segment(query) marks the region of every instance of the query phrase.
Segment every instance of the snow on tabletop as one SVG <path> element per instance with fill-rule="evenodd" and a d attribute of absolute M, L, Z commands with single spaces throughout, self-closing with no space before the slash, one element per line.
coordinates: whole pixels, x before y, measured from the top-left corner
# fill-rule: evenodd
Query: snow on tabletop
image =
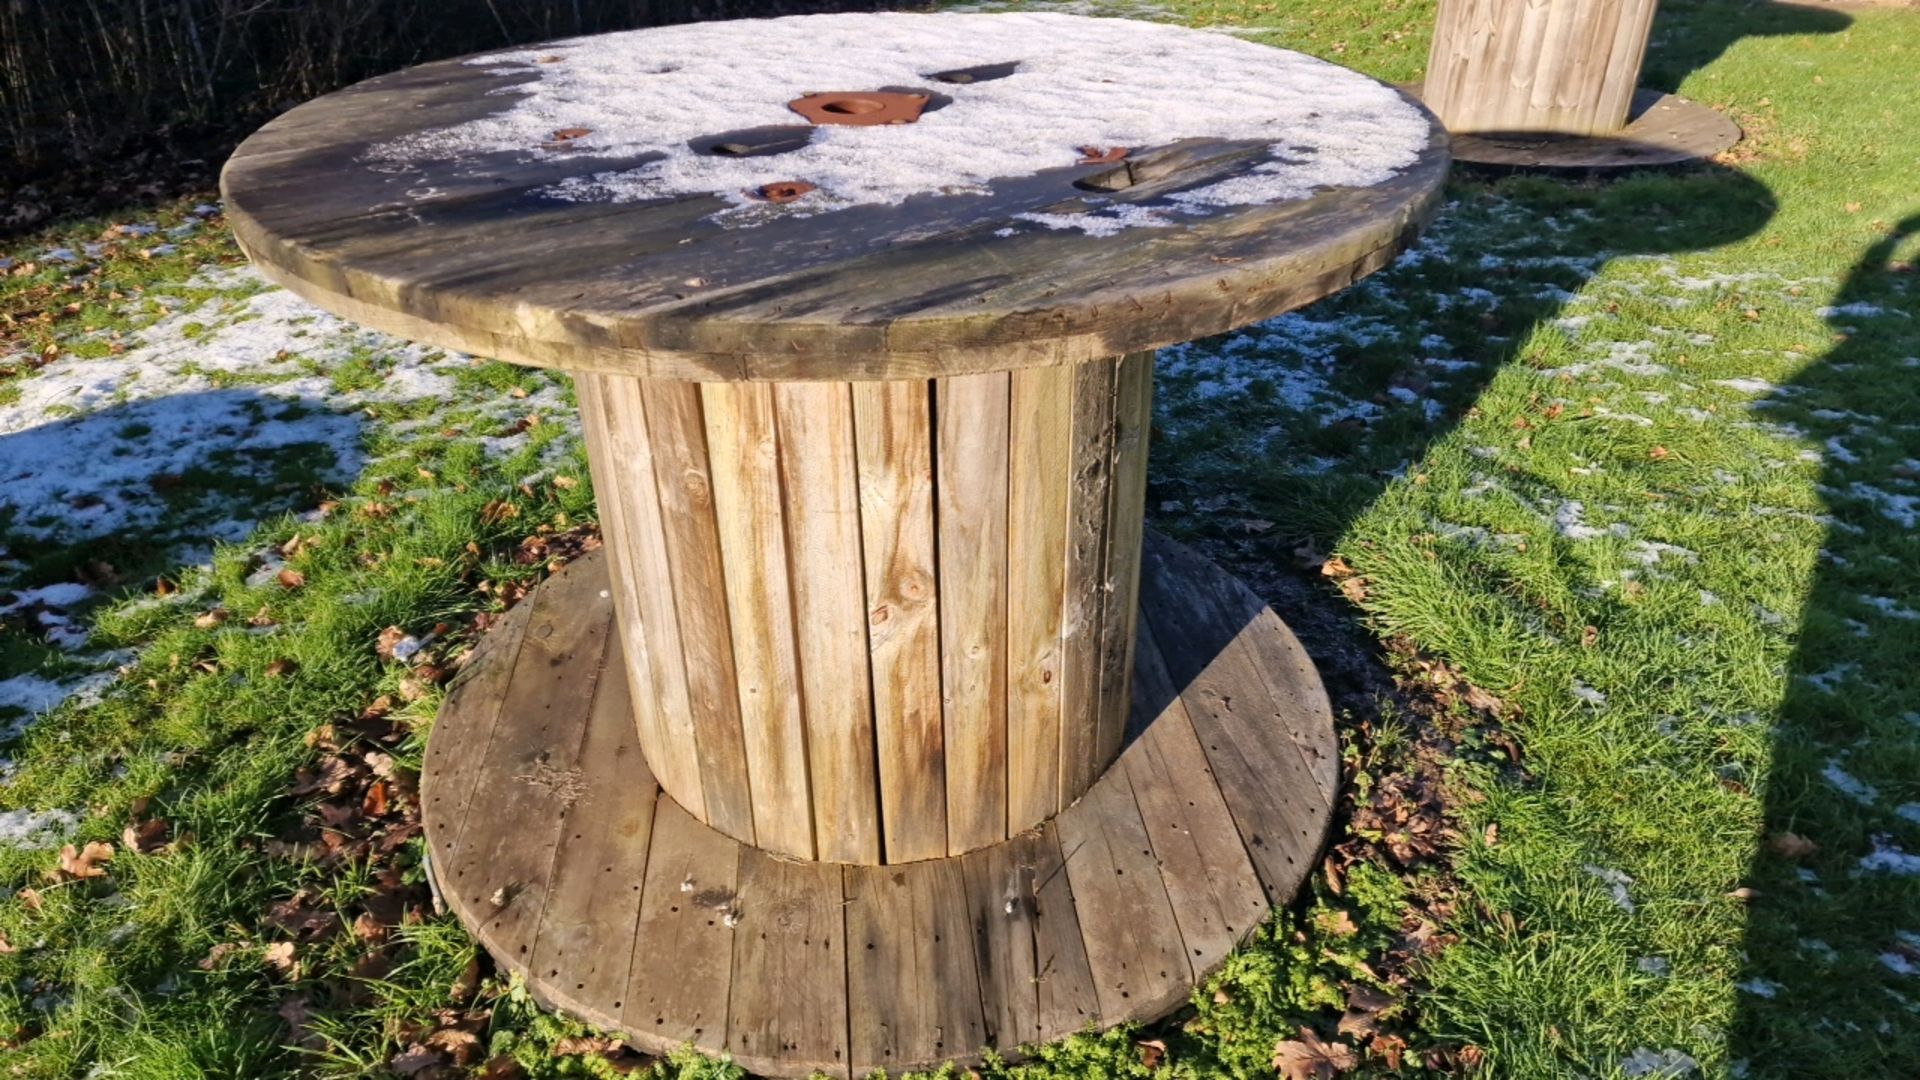
<path fill-rule="evenodd" d="M 801 214 L 868 204 L 897 204 L 913 196 L 982 194 L 993 181 L 1077 164 L 1085 147 L 1145 149 L 1194 138 L 1269 141 L 1275 156 L 1244 173 L 1155 201 L 1159 209 L 1203 215 L 1218 207 L 1298 200 L 1322 188 L 1378 185 L 1418 160 L 1431 135 L 1425 114 L 1383 83 L 1316 58 L 1198 30 L 1130 20 L 1026 12 L 993 14 L 838 14 L 704 23 L 586 37 L 467 61 L 526 81 L 497 91 L 515 100 L 495 115 L 402 138 L 374 150 L 379 160 L 414 161 L 501 152 L 578 157 L 663 155 L 636 168 L 574 176 L 544 193 L 575 201 L 630 201 L 712 193 L 743 207 L 762 184 L 803 179 L 819 187 L 781 210 Z M 820 125 L 804 148 L 771 155 L 733 157 L 695 153 L 688 140 L 756 127 L 805 123 L 786 103 L 807 93 L 871 91 L 889 87 L 933 90 L 953 99 L 910 124 L 871 127 Z M 1158 215 L 1097 209 L 1086 216 L 1085 231 L 1104 236 L 1127 226 L 1172 224 Z M 932 80 L 932 73 L 1010 62 L 1019 67 L 1009 76 L 959 85 Z M 1050 228 L 1083 226 L 1037 217 L 1034 224 Z M 587 133 L 555 143 L 555 132 Z"/>

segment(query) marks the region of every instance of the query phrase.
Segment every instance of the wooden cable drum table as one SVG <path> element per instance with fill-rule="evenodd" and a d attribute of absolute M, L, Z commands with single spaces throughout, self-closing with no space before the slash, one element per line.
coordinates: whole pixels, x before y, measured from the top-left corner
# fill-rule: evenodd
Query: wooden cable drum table
<path fill-rule="evenodd" d="M 293 109 L 247 140 L 224 170 L 228 213 L 243 247 L 266 275 L 329 311 L 421 342 L 572 372 L 602 517 L 604 549 L 557 572 L 489 633 L 439 714 L 423 772 L 427 839 L 439 887 L 465 926 L 542 1000 L 661 1052 L 687 1043 L 771 1075 L 926 1067 L 1161 1014 L 1178 1004 L 1275 905 L 1291 899 L 1323 843 L 1338 773 L 1330 710 L 1313 665 L 1275 614 L 1209 561 L 1143 529 L 1154 348 L 1240 327 L 1323 297 L 1391 260 L 1435 209 L 1448 164 L 1445 134 L 1401 92 L 1328 63 L 1226 37 L 1155 24 L 1043 14 L 886 14 L 714 23 L 594 37 L 399 71 Z"/>

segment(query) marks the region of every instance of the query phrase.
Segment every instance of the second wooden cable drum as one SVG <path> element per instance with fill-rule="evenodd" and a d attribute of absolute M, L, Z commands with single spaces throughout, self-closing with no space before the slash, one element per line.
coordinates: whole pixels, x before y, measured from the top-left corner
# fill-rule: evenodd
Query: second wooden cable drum
<path fill-rule="evenodd" d="M 746 843 L 796 858 L 870 864 L 932 859 L 984 847 L 1040 824 L 1077 799 L 1119 753 L 1129 712 L 1152 373 L 1151 352 L 1086 363 L 927 379 L 874 382 L 685 382 L 586 372 L 575 374 L 613 570 L 615 602 L 641 746 L 662 788 L 698 819 Z"/>

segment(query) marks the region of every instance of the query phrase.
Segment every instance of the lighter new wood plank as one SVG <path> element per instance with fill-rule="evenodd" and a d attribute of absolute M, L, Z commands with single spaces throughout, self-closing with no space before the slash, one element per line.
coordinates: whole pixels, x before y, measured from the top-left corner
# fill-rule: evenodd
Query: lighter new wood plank
<path fill-rule="evenodd" d="M 765 849 L 800 858 L 814 857 L 813 822 L 790 581 L 779 472 L 779 449 L 771 388 L 760 383 L 709 383 L 701 387 L 711 478 L 740 712 L 752 799 L 755 842 Z"/>
<path fill-rule="evenodd" d="M 940 682 L 940 650 L 933 503 L 932 420 L 927 382 L 854 383 L 852 388 L 868 608 L 868 622 L 885 859 L 890 863 L 933 858 L 947 853 L 946 788 Z"/>
<path fill-rule="evenodd" d="M 623 603 L 616 603 L 623 651 L 630 676 L 642 749 L 659 784 L 702 821 L 706 813 L 695 727 L 665 534 L 655 479 L 653 452 L 638 379 L 584 374 L 575 382 L 585 393 L 581 404 L 598 504 L 613 527 L 602 532 L 611 564 L 622 568 L 609 577 Z"/>
<path fill-rule="evenodd" d="M 1010 377 L 1003 372 L 941 380 L 936 385 L 937 420 L 939 605 L 945 738 L 949 853 L 958 853 L 1002 840 L 1007 834 L 1007 553 Z"/>
<path fill-rule="evenodd" d="M 1008 829 L 1027 829 L 1060 809 L 1059 772 L 1060 730 L 1063 705 L 1061 644 L 1066 561 L 1066 505 L 1069 495 L 1073 368 L 1018 370 L 1011 375 L 1008 549 Z"/>
<path fill-rule="evenodd" d="M 698 384 L 643 380 L 641 394 L 654 455 L 654 471 L 670 575 L 657 581 L 672 581 L 704 796 L 707 821 L 724 832 L 750 842 L 755 839 L 744 733 L 741 725 L 731 631 L 724 605 L 725 585 L 712 498 L 712 487 Z"/>
<path fill-rule="evenodd" d="M 777 384 L 772 389 L 779 439 L 789 450 L 780 457 L 788 556 L 792 568 L 800 686 L 804 697 L 814 828 L 820 859 L 873 863 L 881 858 L 878 781 L 870 685 L 864 568 L 851 396 L 846 383 Z"/>

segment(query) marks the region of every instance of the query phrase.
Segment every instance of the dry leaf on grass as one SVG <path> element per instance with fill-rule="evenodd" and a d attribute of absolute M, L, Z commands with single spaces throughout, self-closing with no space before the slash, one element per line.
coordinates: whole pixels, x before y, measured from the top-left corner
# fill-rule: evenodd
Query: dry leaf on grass
<path fill-rule="evenodd" d="M 169 830 L 169 823 L 161 819 L 131 822 L 124 829 L 122 835 L 122 843 L 125 848 L 140 854 L 148 854 L 164 846 Z"/>
<path fill-rule="evenodd" d="M 555 1043 L 552 1053 L 559 1056 L 611 1054 L 620 1050 L 623 1044 L 616 1039 L 594 1036 L 576 1036 L 561 1039 Z"/>
<path fill-rule="evenodd" d="M 263 964 L 290 982 L 298 980 L 300 973 L 300 965 L 293 942 L 277 942 L 267 946 L 262 955 Z"/>
<path fill-rule="evenodd" d="M 1819 852 L 1819 845 L 1808 837 L 1792 832 L 1784 831 L 1770 835 L 1768 842 L 1769 848 L 1776 854 L 1784 858 L 1795 860 L 1805 859 Z"/>
<path fill-rule="evenodd" d="M 216 607 L 198 616 L 194 621 L 194 627 L 201 629 L 211 629 L 217 627 L 223 623 L 231 616 L 226 608 Z"/>
<path fill-rule="evenodd" d="M 1357 1067 L 1358 1061 L 1351 1048 L 1343 1043 L 1323 1041 L 1312 1029 L 1304 1026 L 1299 1029 L 1300 1038 L 1296 1040 L 1280 1040 L 1275 1046 L 1272 1064 L 1284 1080 L 1329 1080 Z"/>
<path fill-rule="evenodd" d="M 73 844 L 64 845 L 59 856 L 59 872 L 69 878 L 80 879 L 103 877 L 108 872 L 98 864 L 109 861 L 114 857 L 114 847 L 106 842 L 94 841 L 77 850 Z"/>
<path fill-rule="evenodd" d="M 1166 1041 L 1159 1039 L 1137 1040 L 1135 1044 L 1141 1064 L 1144 1068 L 1151 1069 L 1157 1068 L 1165 1058 L 1167 1051 Z"/>
<path fill-rule="evenodd" d="M 280 570 L 276 576 L 276 580 L 284 588 L 290 590 L 299 589 L 307 583 L 303 572 L 288 568 Z"/>
<path fill-rule="evenodd" d="M 264 672 L 267 677 L 275 679 L 283 678 L 297 671 L 298 666 L 295 661 L 281 657 L 267 664 Z"/>
<path fill-rule="evenodd" d="M 0 955 L 11 954 L 17 952 L 17 948 L 12 945 L 3 932 L 0 932 Z"/>
<path fill-rule="evenodd" d="M 429 1069 L 446 1064 L 446 1057 L 426 1046 L 415 1044 L 389 1060 L 388 1069 L 399 1076 L 410 1077 Z"/>

